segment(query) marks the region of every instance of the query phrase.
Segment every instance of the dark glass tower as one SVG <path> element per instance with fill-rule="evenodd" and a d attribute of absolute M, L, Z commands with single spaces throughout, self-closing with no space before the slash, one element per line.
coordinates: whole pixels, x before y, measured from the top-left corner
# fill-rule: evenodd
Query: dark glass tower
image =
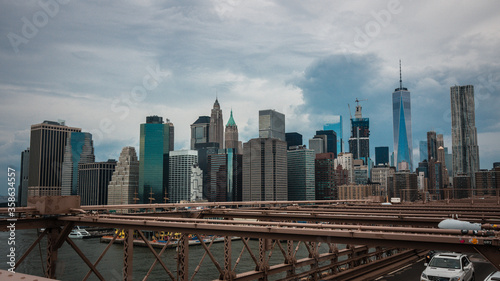
<path fill-rule="evenodd" d="M 365 165 L 368 161 L 369 155 L 369 133 L 370 135 L 369 126 L 369 118 L 362 118 L 362 108 L 359 104 L 359 102 L 357 99 L 358 104 L 356 108 L 355 118 L 351 118 L 351 136 L 349 140 L 349 150 L 353 155 L 353 159 L 364 159 Z"/>
<path fill-rule="evenodd" d="M 326 137 L 326 152 L 334 153 L 335 157 L 336 156 L 338 155 L 337 146 L 337 136 L 335 131 L 331 130 L 320 130 L 316 131 L 316 133 L 317 136 L 321 135 L 325 135 Z"/>
<path fill-rule="evenodd" d="M 161 203 L 164 201 L 165 193 L 168 187 L 168 182 L 170 141 L 170 131 L 171 125 L 167 123 L 163 124 L 163 118 L 158 116 L 150 116 L 146 118 L 146 123 L 140 125 L 140 147 L 139 170 L 139 188 L 138 193 L 139 203 Z"/>
<path fill-rule="evenodd" d="M 290 149 L 290 147 L 303 145 L 303 136 L 299 133 L 295 132 L 291 132 L 289 133 L 285 133 L 285 136 L 287 144 L 288 149 Z"/>
<path fill-rule="evenodd" d="M 375 147 L 375 157 L 376 165 L 382 164 L 383 165 L 389 165 L 389 147 Z"/>
<path fill-rule="evenodd" d="M 400 63 L 400 87 L 395 89 L 392 95 L 393 111 L 393 121 L 394 143 L 394 151 L 395 165 L 398 170 L 403 169 L 413 171 L 412 148 L 411 112 L 411 102 L 410 93 L 407 88 L 402 87 L 401 68 L 401 61 Z"/>

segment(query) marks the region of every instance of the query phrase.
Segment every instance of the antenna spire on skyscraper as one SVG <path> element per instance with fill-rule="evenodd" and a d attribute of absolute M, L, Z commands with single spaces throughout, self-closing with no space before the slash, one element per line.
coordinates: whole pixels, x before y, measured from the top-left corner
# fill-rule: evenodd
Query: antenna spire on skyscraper
<path fill-rule="evenodd" d="M 399 60 L 400 74 L 400 89 L 404 88 L 402 86 L 402 80 L 401 65 L 401 60 Z"/>

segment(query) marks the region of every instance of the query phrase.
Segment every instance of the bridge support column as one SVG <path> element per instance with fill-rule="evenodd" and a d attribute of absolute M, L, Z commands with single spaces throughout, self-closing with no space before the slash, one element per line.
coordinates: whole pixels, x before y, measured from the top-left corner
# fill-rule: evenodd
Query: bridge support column
<path fill-rule="evenodd" d="M 262 238 L 259 238 L 259 254 L 258 265 L 256 269 L 258 271 L 264 272 L 265 273 L 265 277 L 259 279 L 259 281 L 268 281 L 267 274 L 268 276 L 267 271 L 268 273 L 269 266 L 268 262 L 266 258 L 266 252 L 270 247 L 269 243 L 270 244 L 271 240 Z"/>
<path fill-rule="evenodd" d="M 292 265 L 292 269 L 287 271 L 287 277 L 295 275 L 295 266 L 296 260 L 294 256 L 293 241 L 291 240 L 287 240 L 287 254 L 285 259 L 285 263 L 287 264 L 291 264 Z"/>
<path fill-rule="evenodd" d="M 132 281 L 133 279 L 133 234 L 134 230 L 132 229 L 124 229 L 124 259 L 123 276 L 123 280 L 126 281 Z"/>
<path fill-rule="evenodd" d="M 61 230 L 61 229 L 57 227 L 58 228 L 52 228 L 48 229 L 47 234 L 47 265 L 45 275 L 48 278 L 55 279 L 56 277 L 56 266 L 58 255 L 58 250 L 57 241 L 59 237 Z"/>
<path fill-rule="evenodd" d="M 232 248 L 232 241 L 230 236 L 225 236 L 224 239 L 224 275 L 219 279 L 226 280 L 233 280 L 236 276 L 232 269 L 232 254 L 231 256 Z"/>
<path fill-rule="evenodd" d="M 189 258 L 189 239 L 188 234 L 183 233 L 180 238 L 178 242 L 177 255 L 177 280 L 180 281 L 188 281 L 189 279 L 189 272 L 188 268 Z M 204 238 L 198 236 L 198 237 L 200 241 Z"/>

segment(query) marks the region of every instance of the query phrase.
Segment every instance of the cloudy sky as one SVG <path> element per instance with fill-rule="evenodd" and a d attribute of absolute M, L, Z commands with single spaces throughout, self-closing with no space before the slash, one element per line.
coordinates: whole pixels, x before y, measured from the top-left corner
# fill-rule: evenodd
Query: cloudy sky
<path fill-rule="evenodd" d="M 58 1 L 54 0 L 14 1 L 1 0 L 0 5 L 0 115 L 0 165 L 4 171 L 9 167 L 19 168 L 21 151 L 29 146 L 30 126 L 48 120 L 65 120 L 68 126 L 78 127 L 93 134 L 97 161 L 117 159 L 123 146 L 139 146 L 139 125 L 150 115 L 158 115 L 171 120 L 175 127 L 175 150 L 189 148 L 189 125 L 202 115 L 209 115 L 217 95 L 227 122 L 231 108 L 243 142 L 258 136 L 258 110 L 273 109 L 286 114 L 286 131 L 302 133 L 305 144 L 323 124 L 334 120 L 334 115 L 343 115 L 344 139 L 349 135 L 349 104 L 354 108 L 356 98 L 362 99 L 363 116 L 370 118 L 372 156 L 376 146 L 393 146 L 391 94 L 399 85 L 399 60 L 402 60 L 403 85 L 411 91 L 414 158 L 418 160 L 418 141 L 426 139 L 426 132 L 432 130 L 445 135 L 445 146 L 451 146 L 450 85 L 475 85 L 476 115 L 481 167 L 490 170 L 493 162 L 500 161 L 500 28 L 500 2 L 496 1 L 248 1 Z M 1 182 L 6 182 L 5 172 L 0 175 Z"/>

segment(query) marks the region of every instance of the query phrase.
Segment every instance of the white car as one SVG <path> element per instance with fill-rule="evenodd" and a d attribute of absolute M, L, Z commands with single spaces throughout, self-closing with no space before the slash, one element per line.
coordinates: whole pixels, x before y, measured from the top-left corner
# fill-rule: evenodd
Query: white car
<path fill-rule="evenodd" d="M 496 271 L 498 272 L 493 272 L 483 281 L 500 281 L 500 271 Z"/>
<path fill-rule="evenodd" d="M 474 281 L 475 279 L 474 267 L 466 255 L 457 253 L 441 253 L 434 255 L 428 264 L 424 264 L 426 267 L 421 276 L 421 281 Z"/>

